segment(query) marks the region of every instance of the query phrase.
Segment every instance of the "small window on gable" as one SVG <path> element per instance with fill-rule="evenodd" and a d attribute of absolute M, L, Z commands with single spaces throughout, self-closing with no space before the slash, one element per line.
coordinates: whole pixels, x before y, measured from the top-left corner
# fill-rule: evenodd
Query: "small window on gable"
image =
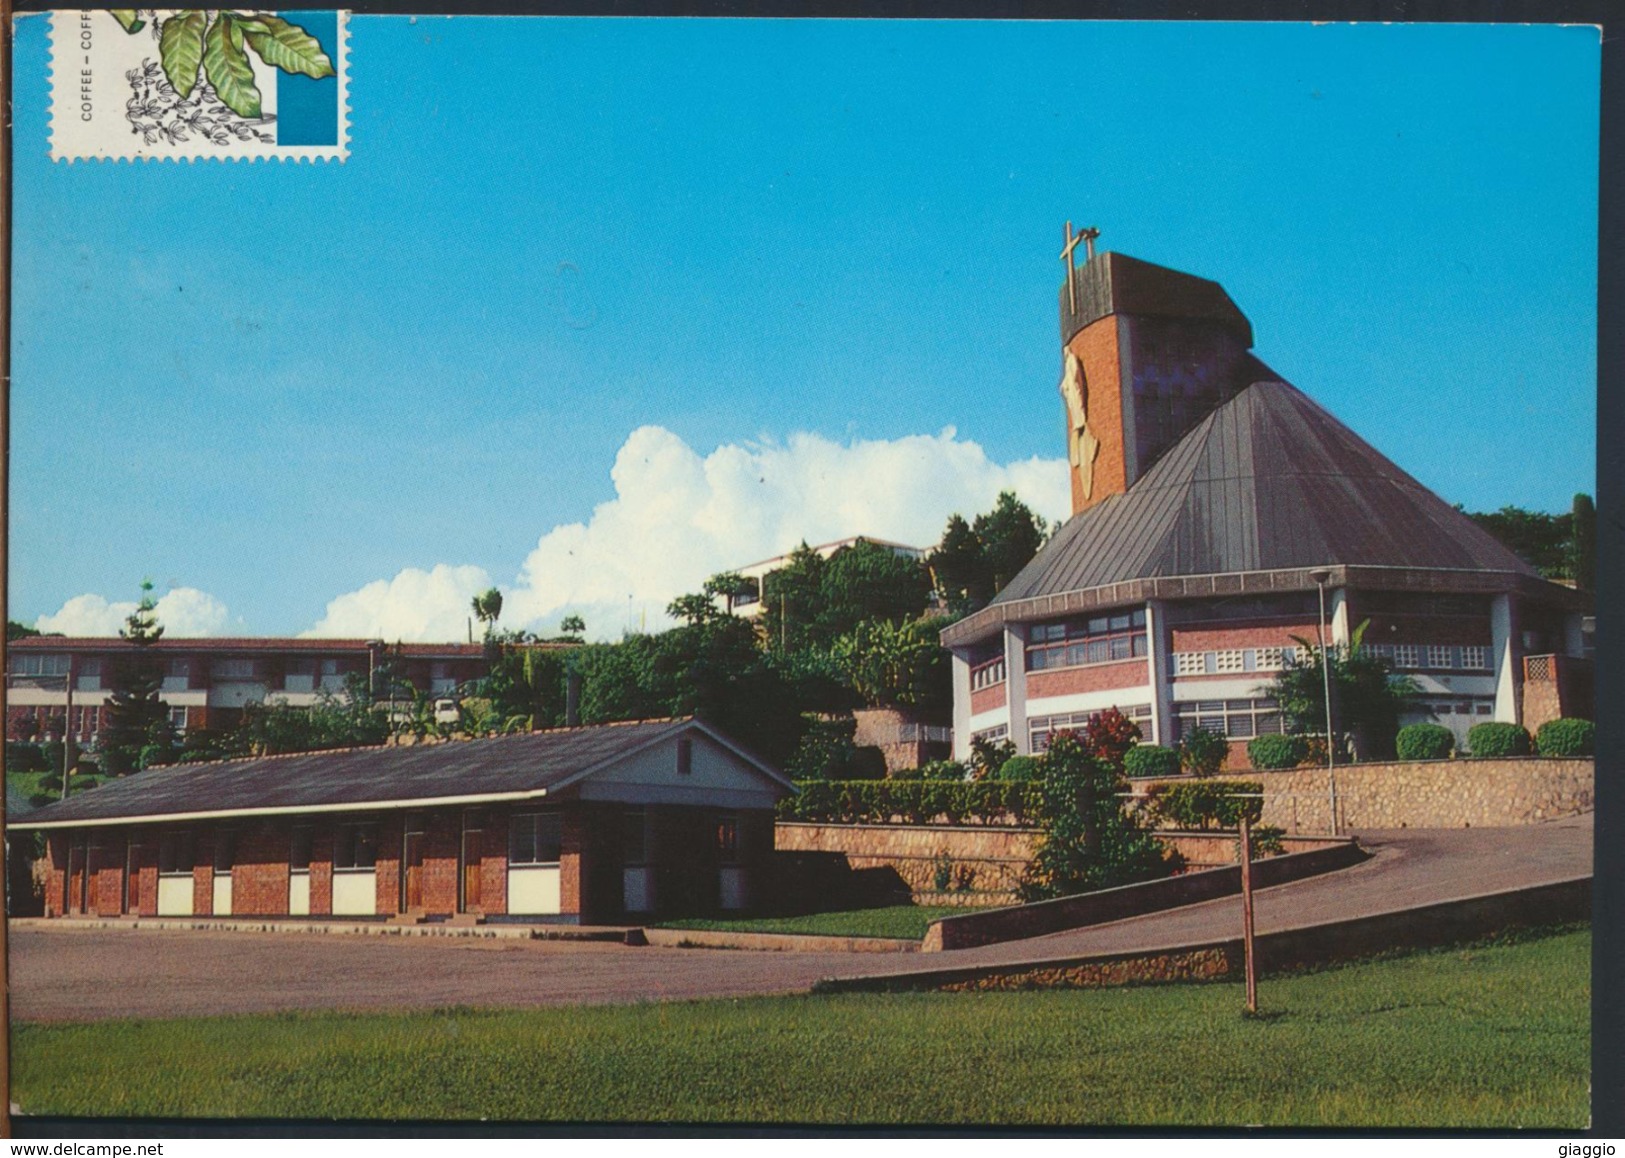
<path fill-rule="evenodd" d="M 677 739 L 676 761 L 677 773 L 684 776 L 689 775 L 692 770 L 692 738 L 685 734 Z"/>

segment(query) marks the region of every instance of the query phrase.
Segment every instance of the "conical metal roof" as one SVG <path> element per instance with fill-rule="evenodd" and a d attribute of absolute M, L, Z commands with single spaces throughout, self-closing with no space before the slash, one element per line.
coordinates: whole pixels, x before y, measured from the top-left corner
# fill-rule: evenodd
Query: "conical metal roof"
<path fill-rule="evenodd" d="M 1537 578 L 1537 572 L 1468 518 L 1405 473 L 1303 393 L 1281 381 L 1259 381 L 1244 389 L 1192 429 L 1129 489 L 1074 516 L 993 601 L 995 605 L 1152 577 L 1209 575 L 1338 565 L 1511 572 Z"/>

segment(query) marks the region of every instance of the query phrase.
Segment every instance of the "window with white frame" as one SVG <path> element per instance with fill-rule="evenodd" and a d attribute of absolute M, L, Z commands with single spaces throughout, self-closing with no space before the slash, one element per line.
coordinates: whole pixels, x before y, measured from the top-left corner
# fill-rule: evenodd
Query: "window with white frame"
<path fill-rule="evenodd" d="M 1481 646 L 1463 646 L 1461 650 L 1461 665 L 1464 669 L 1481 670 L 1488 670 L 1490 666 L 1488 660 L 1488 648 Z"/>
<path fill-rule="evenodd" d="M 972 733 L 971 739 L 973 744 L 979 742 L 997 743 L 1008 738 L 1009 730 L 1007 725 L 1001 724 Z"/>
<path fill-rule="evenodd" d="M 971 671 L 971 683 L 973 691 L 1003 683 L 1006 678 L 1006 665 L 1002 656 L 974 667 Z"/>
<path fill-rule="evenodd" d="M 1092 717 L 1099 714 L 1098 710 L 1034 717 L 1030 717 L 1028 722 L 1029 730 L 1030 750 L 1036 753 L 1046 750 L 1053 735 L 1064 730 L 1085 728 Z M 1151 719 L 1151 706 L 1147 704 L 1120 706 L 1116 709 L 1128 719 L 1142 726 L 1142 734 Z"/>
<path fill-rule="evenodd" d="M 1426 648 L 1426 666 L 1431 669 L 1445 669 L 1454 668 L 1455 648 L 1451 646 L 1429 645 Z"/>
<path fill-rule="evenodd" d="M 561 858 L 562 844 L 562 815 L 556 811 L 517 814 L 510 819 L 509 867 L 558 864 Z"/>
<path fill-rule="evenodd" d="M 1273 698 L 1180 702 L 1175 705 L 1180 737 L 1198 728 L 1233 739 L 1248 739 L 1259 735 L 1279 733 L 1282 729 L 1279 706 Z"/>
<path fill-rule="evenodd" d="M 69 673 L 71 660 L 69 655 L 14 654 L 10 659 L 10 671 L 12 675 L 36 677 L 62 677 Z"/>
<path fill-rule="evenodd" d="M 183 707 L 172 707 L 169 714 L 171 726 L 177 732 L 184 732 L 187 725 L 187 709 Z"/>
<path fill-rule="evenodd" d="M 158 871 L 161 876 L 191 875 L 195 861 L 195 834 L 188 830 L 162 833 L 159 842 Z"/>
<path fill-rule="evenodd" d="M 1393 645 L 1393 661 L 1395 668 L 1408 669 L 1420 668 L 1420 648 L 1415 645 Z"/>
<path fill-rule="evenodd" d="M 84 658 L 80 660 L 75 678 L 76 687 L 80 690 L 100 690 L 102 686 L 102 662 L 100 658 Z"/>
<path fill-rule="evenodd" d="M 1110 662 L 1142 657 L 1147 654 L 1146 613 L 1144 607 L 1083 618 L 1032 625 L 1026 650 L 1026 667 L 1031 671 Z"/>
<path fill-rule="evenodd" d="M 243 679 L 252 678 L 255 674 L 255 661 L 251 658 L 235 657 L 215 660 L 211 667 L 211 673 L 215 679 Z"/>

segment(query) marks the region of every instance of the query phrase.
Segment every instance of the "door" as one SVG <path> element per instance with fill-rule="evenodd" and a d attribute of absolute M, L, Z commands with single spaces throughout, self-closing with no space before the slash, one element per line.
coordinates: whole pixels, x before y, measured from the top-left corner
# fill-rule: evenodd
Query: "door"
<path fill-rule="evenodd" d="M 460 912 L 482 912 L 481 858 L 482 854 L 483 820 L 475 815 L 465 816 L 462 838 L 462 859 Z"/>
<path fill-rule="evenodd" d="M 136 916 L 140 910 L 139 845 L 134 836 L 127 838 L 125 865 L 125 889 L 123 913 Z"/>
<path fill-rule="evenodd" d="M 84 837 L 79 837 L 71 840 L 66 888 L 66 911 L 71 914 L 84 914 L 86 910 L 86 900 L 88 892 L 88 840 Z"/>
<path fill-rule="evenodd" d="M 402 866 L 402 898 L 401 911 L 409 913 L 423 911 L 423 861 L 424 825 L 421 817 L 408 816 L 403 837 Z"/>

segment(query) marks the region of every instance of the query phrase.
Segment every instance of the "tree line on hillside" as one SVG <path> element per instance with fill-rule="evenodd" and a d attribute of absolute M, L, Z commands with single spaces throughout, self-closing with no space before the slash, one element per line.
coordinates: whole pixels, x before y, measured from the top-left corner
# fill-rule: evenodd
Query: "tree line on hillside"
<path fill-rule="evenodd" d="M 830 743 L 827 722 L 863 705 L 906 709 L 925 721 L 944 724 L 952 717 L 950 663 L 937 635 L 952 619 L 980 608 L 1036 552 L 1046 536 L 1046 524 L 1012 493 L 1005 492 L 992 510 L 968 520 L 957 514 L 949 520 L 941 547 L 921 560 L 862 539 L 824 558 L 803 543 L 760 584 L 761 615 L 753 620 L 734 614 L 726 596 L 743 594 L 750 582 L 731 572 L 711 577 L 699 592 L 680 595 L 667 608 L 677 626 L 608 643 L 583 643 L 584 622 L 569 616 L 552 641 L 576 644 L 567 648 L 539 648 L 537 635 L 500 628 L 502 597 L 494 588 L 475 597 L 470 608 L 483 625 L 488 675 L 463 694 L 456 724 L 438 719 L 433 699 L 400 678 L 398 656 L 390 651 L 372 675 L 351 677 L 344 692 L 297 709 L 275 699 L 245 706 L 239 724 L 228 730 L 190 729 L 178 736 L 161 696 L 162 674 L 153 645 L 162 635 L 149 582 L 121 635 L 134 646 L 110 671 L 109 725 L 94 756 L 100 773 L 115 775 L 177 762 L 377 744 L 394 733 L 479 735 L 564 725 L 572 681 L 579 690 L 578 719 L 584 724 L 687 715 L 708 719 L 777 764 L 791 763 L 803 747 L 823 760 L 851 760 L 850 741 Z M 44 737 L 12 735 L 11 741 L 44 739 L 34 758 L 60 770 L 49 723 Z"/>

